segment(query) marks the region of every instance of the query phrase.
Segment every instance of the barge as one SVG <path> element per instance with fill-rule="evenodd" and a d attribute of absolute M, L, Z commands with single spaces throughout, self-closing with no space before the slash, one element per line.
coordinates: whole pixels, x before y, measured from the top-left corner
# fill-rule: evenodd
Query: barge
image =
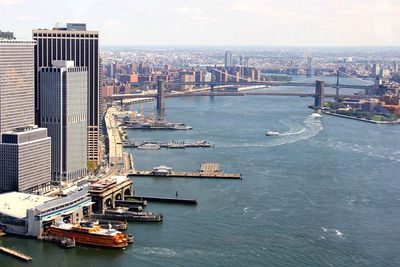
<path fill-rule="evenodd" d="M 123 220 L 141 222 L 162 222 L 163 220 L 163 216 L 161 213 L 149 212 L 139 212 L 131 211 L 128 209 L 124 208 L 121 208 L 117 209 L 113 209 L 105 210 L 104 214 L 91 214 L 92 218 L 109 220 L 107 219 L 116 220 Z"/>

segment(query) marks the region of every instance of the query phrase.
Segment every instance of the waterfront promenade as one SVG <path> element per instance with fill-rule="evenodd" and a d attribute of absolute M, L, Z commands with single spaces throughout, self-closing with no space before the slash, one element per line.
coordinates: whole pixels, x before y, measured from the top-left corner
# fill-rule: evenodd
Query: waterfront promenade
<path fill-rule="evenodd" d="M 117 107 L 110 107 L 107 111 L 105 115 L 105 123 L 107 131 L 108 143 L 109 166 L 109 170 L 104 177 L 105 178 L 109 177 L 113 175 L 125 175 L 129 173 L 134 170 L 134 162 L 132 156 L 128 153 L 124 153 L 123 148 L 121 136 L 119 132 L 119 128 L 115 119 L 114 115 L 117 111 Z"/>

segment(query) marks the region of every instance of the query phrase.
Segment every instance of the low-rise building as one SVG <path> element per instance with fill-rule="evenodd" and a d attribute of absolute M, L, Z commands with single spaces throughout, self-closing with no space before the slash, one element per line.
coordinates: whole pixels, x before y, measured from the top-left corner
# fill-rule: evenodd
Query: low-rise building
<path fill-rule="evenodd" d="M 12 192 L 0 194 L 0 226 L 4 231 L 8 233 L 28 236 L 39 237 L 52 225 L 59 221 L 73 223 L 78 222 L 86 216 L 91 214 L 91 205 L 93 204 L 86 188 L 73 192 L 65 197 L 55 198 L 44 196 L 35 195 L 17 192 Z"/>

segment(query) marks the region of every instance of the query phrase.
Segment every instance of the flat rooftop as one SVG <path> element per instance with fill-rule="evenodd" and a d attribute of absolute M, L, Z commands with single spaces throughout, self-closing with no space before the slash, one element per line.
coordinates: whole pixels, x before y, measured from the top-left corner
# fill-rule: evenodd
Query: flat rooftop
<path fill-rule="evenodd" d="M 26 211 L 29 209 L 35 208 L 36 206 L 41 205 L 49 201 L 55 199 L 51 197 L 35 195 L 17 192 L 10 192 L 6 193 L 0 194 L 0 213 L 6 215 L 20 219 L 26 218 Z"/>

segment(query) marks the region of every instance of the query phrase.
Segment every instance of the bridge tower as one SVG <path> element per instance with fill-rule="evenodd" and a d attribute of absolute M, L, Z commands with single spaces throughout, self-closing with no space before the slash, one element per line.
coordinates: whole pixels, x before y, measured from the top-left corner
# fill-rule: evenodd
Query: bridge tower
<path fill-rule="evenodd" d="M 324 88 L 325 82 L 323 81 L 318 81 L 317 79 L 316 84 L 315 96 L 314 107 L 317 108 L 322 108 L 324 104 Z"/>
<path fill-rule="evenodd" d="M 213 93 L 215 92 L 214 85 L 212 82 L 210 85 L 210 92 Z"/>
<path fill-rule="evenodd" d="M 340 73 L 339 68 L 336 68 L 337 73 L 336 74 L 336 85 L 339 86 L 340 82 Z"/>
<path fill-rule="evenodd" d="M 164 82 L 163 80 L 158 80 L 157 87 L 157 111 L 158 115 L 162 118 L 164 117 L 165 104 L 164 103 L 164 93 L 165 89 Z"/>

